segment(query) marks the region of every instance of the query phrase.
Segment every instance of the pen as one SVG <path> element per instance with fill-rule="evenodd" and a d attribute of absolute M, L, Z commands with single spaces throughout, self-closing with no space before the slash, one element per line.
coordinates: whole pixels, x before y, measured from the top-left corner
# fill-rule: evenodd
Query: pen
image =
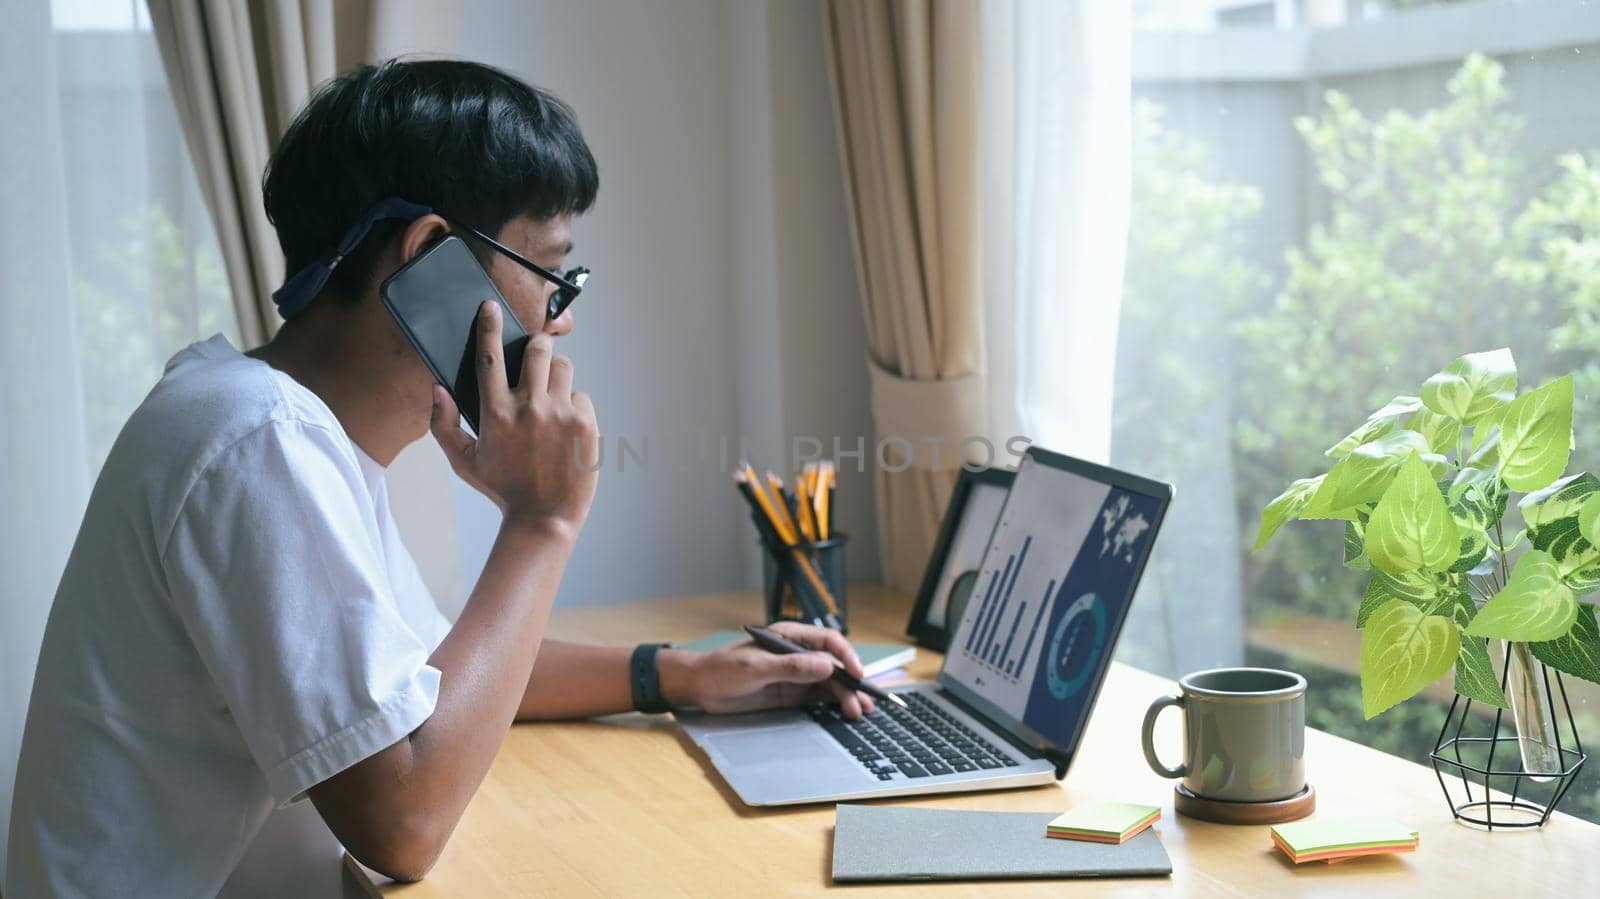
<path fill-rule="evenodd" d="M 770 652 L 781 654 L 803 653 L 813 651 L 798 644 L 769 629 L 746 624 L 743 628 L 760 647 Z M 837 659 L 832 659 L 834 667 L 832 678 L 850 688 L 867 694 L 880 701 L 892 702 L 904 708 L 908 707 L 904 700 L 877 687 L 862 681 L 850 674 Z"/>

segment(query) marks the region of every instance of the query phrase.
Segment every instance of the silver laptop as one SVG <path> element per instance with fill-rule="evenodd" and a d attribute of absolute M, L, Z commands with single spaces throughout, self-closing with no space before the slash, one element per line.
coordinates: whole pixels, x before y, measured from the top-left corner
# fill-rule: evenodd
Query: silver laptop
<path fill-rule="evenodd" d="M 1033 447 L 1022 458 L 969 599 L 950 641 L 937 682 L 894 688 L 909 708 L 884 703 L 859 722 L 847 721 L 831 706 L 736 715 L 677 712 L 681 724 L 745 804 L 763 806 L 1004 788 L 1048 782 L 1064 777 L 1076 752 L 1133 596 L 1173 491 L 1171 486 Z"/>

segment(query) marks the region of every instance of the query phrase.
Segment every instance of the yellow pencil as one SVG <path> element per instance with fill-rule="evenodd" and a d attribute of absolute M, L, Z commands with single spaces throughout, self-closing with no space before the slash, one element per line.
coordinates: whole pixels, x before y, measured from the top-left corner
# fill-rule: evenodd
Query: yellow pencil
<path fill-rule="evenodd" d="M 830 463 L 824 463 L 818 473 L 818 481 L 814 498 L 819 539 L 826 540 L 831 538 L 831 502 L 833 490 L 834 471 Z"/>
<path fill-rule="evenodd" d="M 794 538 L 789 543 L 798 543 L 800 531 L 790 513 L 783 489 L 783 480 L 768 470 L 766 474 L 766 483 L 772 494 L 774 502 L 787 533 Z"/>
<path fill-rule="evenodd" d="M 814 509 L 811 503 L 806 479 L 803 475 L 796 480 L 795 492 L 796 496 L 796 504 L 799 515 L 799 525 L 802 532 L 808 542 L 816 542 L 819 538 L 814 516 Z"/>
<path fill-rule="evenodd" d="M 786 545 L 792 545 L 795 541 L 792 534 L 785 529 L 782 521 L 779 517 L 772 501 L 768 497 L 759 478 L 747 463 L 742 472 L 745 476 L 757 501 L 766 517 L 772 524 L 775 530 Z"/>

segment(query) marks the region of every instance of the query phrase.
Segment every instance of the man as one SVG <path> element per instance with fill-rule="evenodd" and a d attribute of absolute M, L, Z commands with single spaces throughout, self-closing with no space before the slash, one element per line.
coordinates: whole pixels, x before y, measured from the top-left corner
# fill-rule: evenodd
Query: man
<path fill-rule="evenodd" d="M 565 718 L 686 705 L 727 712 L 831 697 L 853 718 L 872 702 L 831 682 L 831 652 L 859 675 L 859 662 L 839 634 L 790 624 L 786 633 L 823 652 L 776 657 L 744 644 L 714 653 L 584 646 L 543 640 L 551 603 L 594 493 L 598 427 L 591 401 L 575 388 L 574 365 L 552 347 L 573 325 L 572 313 L 548 302 L 556 286 L 514 257 L 558 271 L 571 248 L 571 218 L 592 206 L 599 182 L 595 163 L 566 105 L 502 72 L 472 63 L 433 61 L 360 68 L 320 89 L 277 146 L 264 181 L 265 204 L 293 274 L 274 298 L 287 321 L 270 343 L 243 356 L 219 336 L 182 350 L 122 431 L 97 482 L 48 623 L 18 766 L 5 896 L 274 894 L 327 888 L 340 842 L 360 861 L 399 880 L 421 878 L 437 858 L 513 720 Z M 491 234 L 503 247 L 466 237 L 512 309 L 532 333 L 517 388 L 508 387 L 496 305 L 480 312 L 481 428 L 475 439 L 379 301 L 378 284 L 456 226 Z M 459 476 L 499 505 L 504 521 L 481 576 L 453 627 L 436 610 L 395 530 L 384 486 L 384 465 L 430 428 Z"/>

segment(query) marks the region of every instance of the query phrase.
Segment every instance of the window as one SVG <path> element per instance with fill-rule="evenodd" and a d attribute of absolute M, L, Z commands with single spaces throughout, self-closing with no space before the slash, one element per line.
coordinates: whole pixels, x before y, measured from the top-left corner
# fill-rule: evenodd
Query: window
<path fill-rule="evenodd" d="M 72 299 L 75 307 L 76 351 L 81 376 L 88 479 L 97 473 L 123 423 L 161 375 L 165 360 L 188 343 L 221 332 L 237 343 L 237 327 L 215 233 L 199 190 L 170 96 L 144 0 L 52 0 L 51 11 L 58 84 Z"/>
<path fill-rule="evenodd" d="M 6 572 L 4 602 L 0 602 L 0 720 L 16 726 L 0 726 L 0 809 L 9 808 L 22 726 L 47 613 L 83 513 L 90 486 L 124 421 L 160 377 L 165 359 L 189 342 L 220 331 L 236 340 L 233 312 L 214 232 L 195 180 L 162 71 L 145 4 L 134 0 L 54 0 L 49 4 L 13 4 L 7 8 L 8 52 L 0 56 L 0 70 L 11 89 L 6 96 L 5 168 L 0 178 L 0 339 L 7 351 L 0 355 L 0 410 L 9 426 L 1 457 L 7 482 L 0 514 L 0 565 Z M 0 813 L 0 869 L 9 824 Z"/>
<path fill-rule="evenodd" d="M 1576 446 L 1569 472 L 1600 467 L 1600 158 L 1600 117 L 1587 88 L 1600 74 L 1600 19 L 1577 4 L 1307 0 L 1151 0 L 1135 5 L 1133 206 L 1117 369 L 1113 454 L 1116 463 L 1181 485 L 1121 651 L 1126 660 L 1173 676 L 1212 665 L 1245 663 L 1294 668 L 1310 676 L 1308 724 L 1425 763 L 1452 697 L 1447 680 L 1370 722 L 1363 719 L 1357 675 L 1360 636 L 1353 623 L 1366 575 L 1343 568 L 1339 522 L 1301 522 L 1287 527 L 1259 554 L 1251 553 L 1261 509 L 1291 481 L 1328 470 L 1324 451 L 1396 394 L 1409 393 L 1461 353 L 1510 346 L 1523 389 L 1570 371 L 1577 375 Z M 1567 678 L 1580 736 L 1600 739 L 1600 686 Z M 1589 765 L 1561 810 L 1600 821 L 1600 769 Z"/>

